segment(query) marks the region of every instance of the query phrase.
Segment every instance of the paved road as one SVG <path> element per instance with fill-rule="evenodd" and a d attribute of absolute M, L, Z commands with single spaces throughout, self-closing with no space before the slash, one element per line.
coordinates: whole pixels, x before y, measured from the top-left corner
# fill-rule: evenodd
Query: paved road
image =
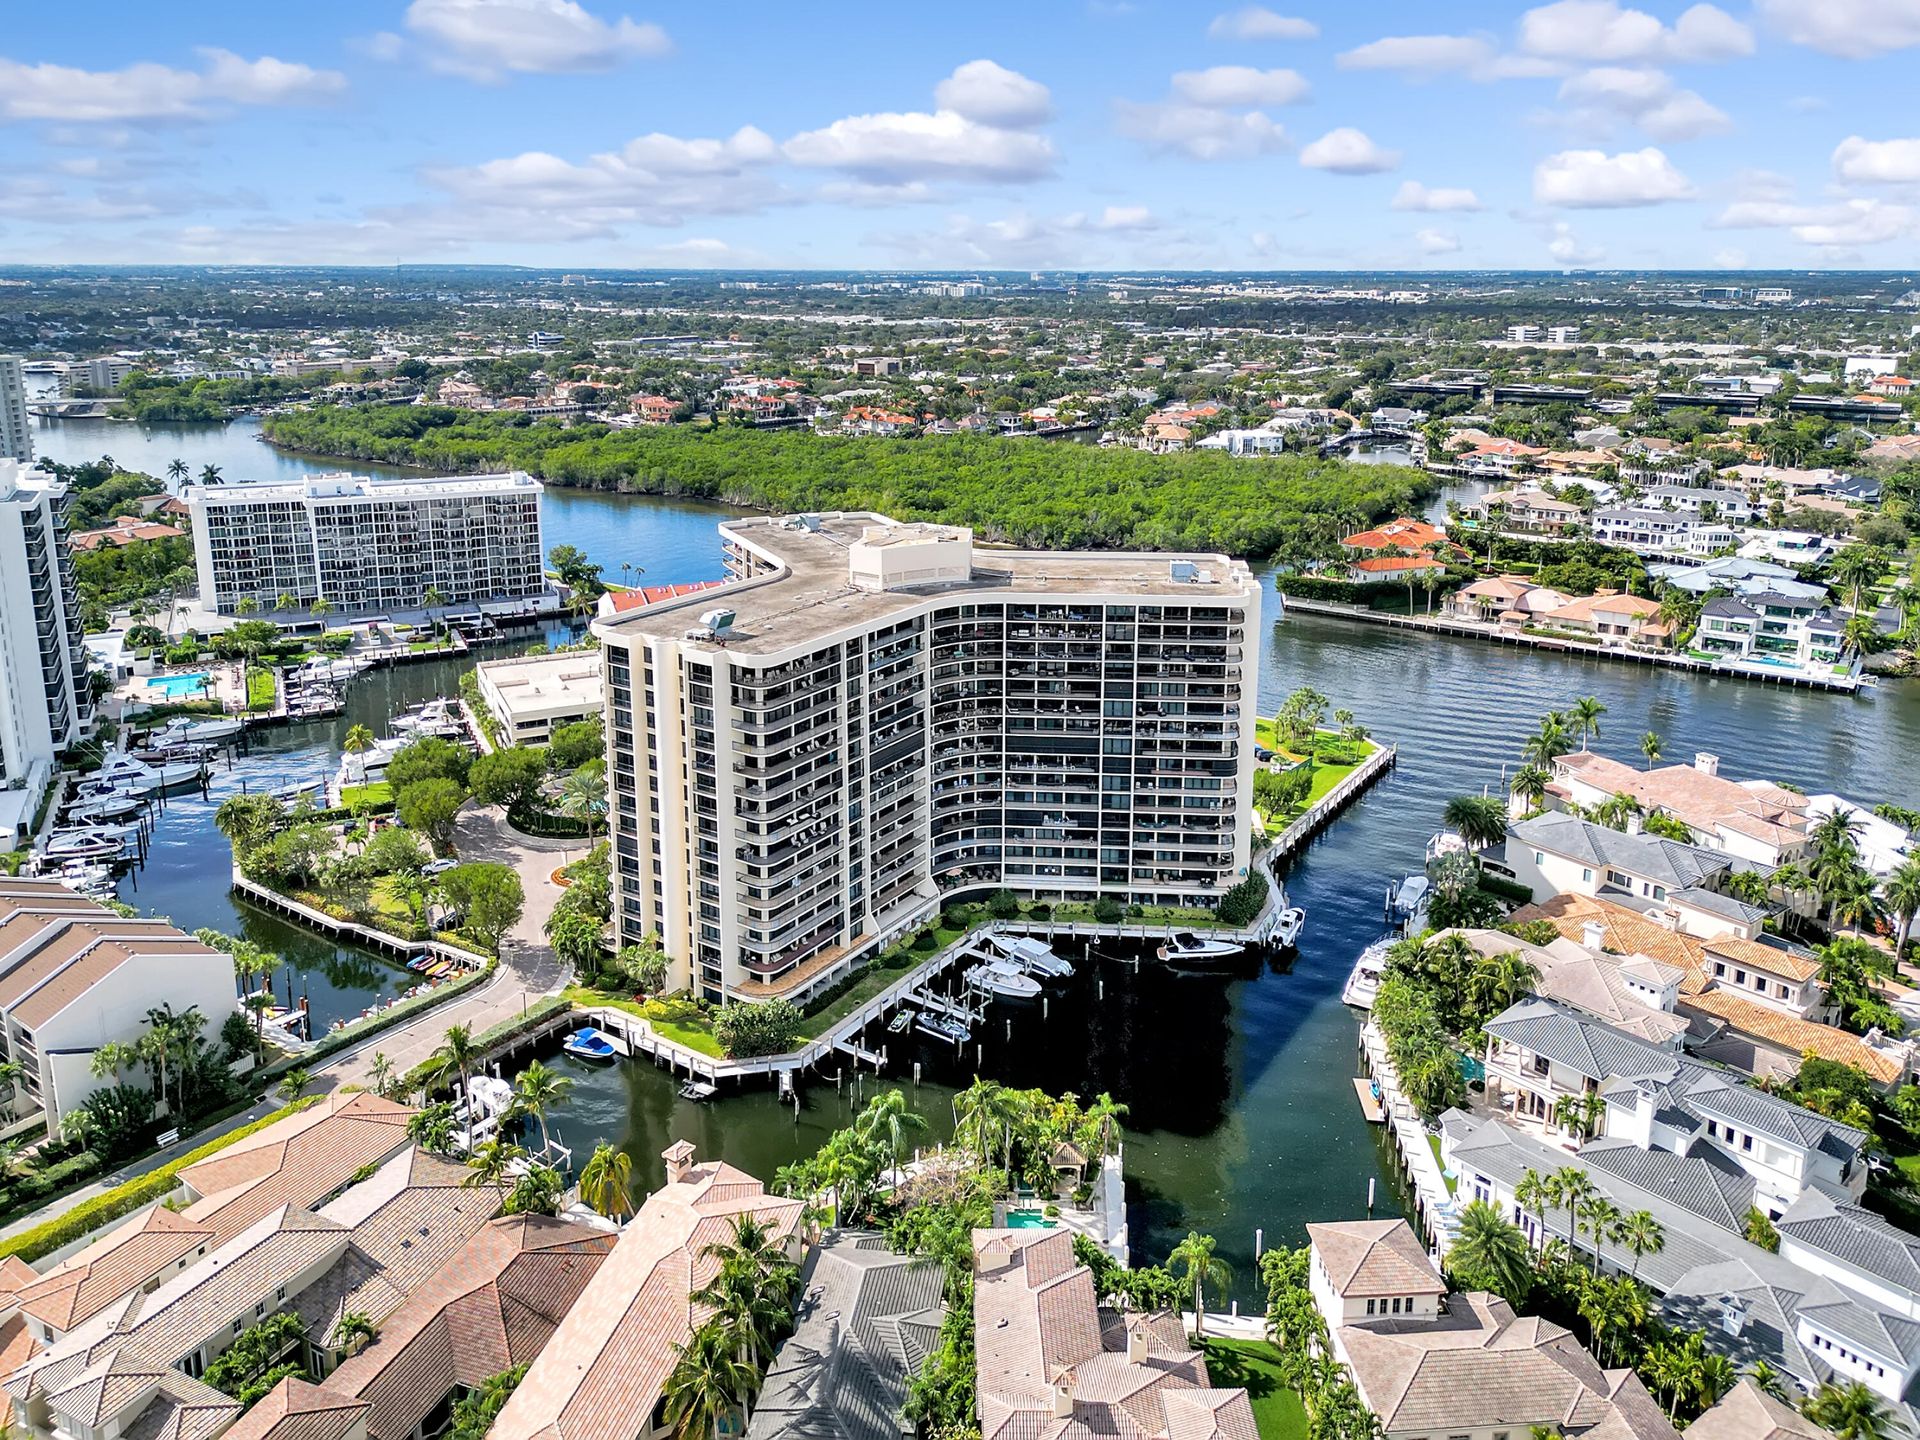
<path fill-rule="evenodd" d="M 564 890 L 550 879 L 554 868 L 583 856 L 582 844 L 522 836 L 505 825 L 503 810 L 469 805 L 456 820 L 455 849 L 462 860 L 507 863 L 520 875 L 526 899 L 521 919 L 502 940 L 500 965 L 484 986 L 329 1059 L 316 1076 L 327 1085 L 370 1084 L 372 1055 L 382 1053 L 392 1062 L 394 1074 L 402 1074 L 433 1054 L 450 1025 L 464 1024 L 476 1034 L 525 1011 L 535 1000 L 563 989 L 571 975 L 544 939 L 543 925 Z"/>

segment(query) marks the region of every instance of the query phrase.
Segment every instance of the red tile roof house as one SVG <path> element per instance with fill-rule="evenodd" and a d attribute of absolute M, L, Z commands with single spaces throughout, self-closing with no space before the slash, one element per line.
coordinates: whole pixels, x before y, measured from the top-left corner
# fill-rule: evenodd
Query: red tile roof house
<path fill-rule="evenodd" d="M 736 1217 L 755 1216 L 797 1256 L 803 1202 L 769 1195 L 756 1178 L 722 1162 L 697 1163 L 693 1146 L 683 1140 L 664 1152 L 668 1182 L 648 1198 L 502 1410 L 489 1433 L 490 1440 L 635 1440 L 658 1432 L 663 1387 L 676 1361 L 675 1345 L 684 1344 L 709 1313 L 690 1299 L 717 1271 L 717 1261 L 704 1253 L 707 1246 L 730 1239 Z"/>
<path fill-rule="evenodd" d="M 1355 581 L 1391 581 L 1404 583 L 1411 577 L 1444 570 L 1448 557 L 1466 553 L 1447 538 L 1444 531 L 1424 521 L 1402 517 L 1344 538 L 1341 543 L 1347 557 L 1345 578 Z"/>
<path fill-rule="evenodd" d="M 144 541 L 185 537 L 186 532 L 176 527 L 135 516 L 116 517 L 109 526 L 73 533 L 70 537 L 70 546 L 75 550 L 91 551 L 108 544 L 121 547 Z"/>

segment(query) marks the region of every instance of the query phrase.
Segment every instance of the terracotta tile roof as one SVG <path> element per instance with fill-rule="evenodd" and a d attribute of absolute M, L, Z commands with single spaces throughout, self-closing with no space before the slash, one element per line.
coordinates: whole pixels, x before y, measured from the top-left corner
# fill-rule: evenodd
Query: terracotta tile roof
<path fill-rule="evenodd" d="M 225 1440 L 345 1440 L 362 1424 L 370 1406 L 365 1401 L 298 1379 L 285 1379 L 243 1415 L 226 1434 Z"/>
<path fill-rule="evenodd" d="M 1401 517 L 1372 529 L 1358 532 L 1343 539 L 1341 543 L 1349 549 L 1368 551 L 1397 547 L 1403 550 L 1419 550 L 1432 543 L 1450 545 L 1445 532 L 1427 522 L 1409 517 Z"/>
<path fill-rule="evenodd" d="M 489 1440 L 527 1440 L 535 1436 L 566 1440 L 632 1440 L 635 1418 L 650 1414 L 674 1362 L 673 1346 L 685 1342 L 701 1316 L 689 1297 L 715 1273 L 717 1262 L 699 1255 L 700 1247 L 729 1234 L 735 1216 L 753 1215 L 783 1238 L 796 1234 L 803 1207 L 800 1201 L 769 1196 L 754 1177 L 718 1161 L 693 1166 L 653 1194 L 624 1228 L 615 1247 L 494 1423 Z"/>
<path fill-rule="evenodd" d="M 1602 615 L 1622 615 L 1645 617 L 1657 614 L 1660 607 L 1656 602 L 1640 597 L 1621 594 L 1608 596 L 1593 596 L 1578 598 L 1552 611 L 1549 618 L 1556 621 L 1593 621 Z"/>
<path fill-rule="evenodd" d="M 181 1267 L 181 1263 L 213 1246 L 214 1231 L 158 1206 L 128 1225 L 94 1242 L 20 1290 L 19 1299 L 23 1312 L 62 1333 L 81 1323 L 155 1277 Z"/>
<path fill-rule="evenodd" d="M 1336 1291 L 1344 1297 L 1443 1295 L 1448 1290 L 1430 1263 L 1426 1250 L 1403 1219 L 1308 1224 L 1308 1235 Z"/>
<path fill-rule="evenodd" d="M 1802 982 L 1815 978 L 1820 970 L 1819 961 L 1810 956 L 1785 950 L 1759 942 L 1728 935 L 1702 941 L 1702 947 L 1708 957 L 1721 959 L 1766 971 L 1770 974 Z"/>
<path fill-rule="evenodd" d="M 1832 1440 L 1830 1433 L 1804 1417 L 1794 1408 L 1766 1394 L 1751 1379 L 1742 1379 L 1730 1392 L 1689 1426 L 1688 1440 Z"/>
<path fill-rule="evenodd" d="M 137 957 L 214 956 L 217 952 L 202 944 L 182 936 L 172 941 L 139 940 L 103 941 L 94 945 L 10 1008 L 11 1018 L 26 1029 L 36 1029 L 80 1001 L 125 964 Z"/>
<path fill-rule="evenodd" d="M 430 1411 L 458 1386 L 476 1386 L 493 1374 L 536 1359 L 608 1259 L 616 1243 L 613 1235 L 575 1223 L 532 1214 L 493 1219 L 382 1324 L 379 1336 L 367 1349 L 343 1362 L 326 1383 L 329 1390 L 369 1402 L 368 1433 L 383 1440 L 406 1440 Z M 630 1440 L 642 1410 L 601 1417 Z"/>
<path fill-rule="evenodd" d="M 1589 750 L 1558 757 L 1553 766 L 1556 775 L 1571 777 L 1609 794 L 1626 793 L 1645 806 L 1667 811 L 1696 830 L 1710 834 L 1722 824 L 1789 849 L 1805 839 L 1805 797 L 1764 782 L 1743 783 L 1706 773 L 1692 765 L 1669 765 L 1646 771 Z"/>
<path fill-rule="evenodd" d="M 1423 555 L 1419 556 L 1370 556 L 1351 562 L 1350 569 L 1367 573 L 1382 573 L 1387 574 L 1444 569 L 1445 562 L 1437 558 Z"/>
<path fill-rule="evenodd" d="M 28 1331 L 24 1317 L 16 1314 L 0 1324 L 0 1374 L 10 1374 L 26 1363 L 39 1349 L 38 1343 Z M 0 1390 L 0 1426 L 11 1425 L 14 1415 L 11 1397 Z"/>
<path fill-rule="evenodd" d="M 605 592 L 610 609 L 616 613 L 628 611 L 665 600 L 681 598 L 728 582 L 720 580 L 700 581 L 612 590 Z"/>
<path fill-rule="evenodd" d="M 1901 1077 L 1904 1067 L 1855 1036 L 1830 1025 L 1795 1017 L 1728 990 L 1714 989 L 1686 997 L 1681 1008 L 1713 1017 L 1739 1033 L 1762 1039 L 1796 1056 L 1809 1053 L 1856 1067 L 1880 1084 L 1889 1086 Z"/>

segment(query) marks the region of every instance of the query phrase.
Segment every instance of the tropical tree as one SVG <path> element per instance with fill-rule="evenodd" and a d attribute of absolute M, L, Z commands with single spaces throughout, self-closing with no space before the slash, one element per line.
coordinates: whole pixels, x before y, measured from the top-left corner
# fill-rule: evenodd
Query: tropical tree
<path fill-rule="evenodd" d="M 1605 1101 L 1596 1094 L 1562 1095 L 1555 1100 L 1552 1110 L 1554 1122 L 1564 1131 L 1583 1142 L 1592 1137 L 1600 1119 L 1605 1113 Z"/>
<path fill-rule="evenodd" d="M 355 758 L 356 762 L 354 769 L 361 783 L 365 782 L 366 773 L 364 759 L 360 758 L 376 744 L 375 737 L 368 726 L 356 723 L 349 730 L 343 741 L 343 748 L 346 754 Z"/>
<path fill-rule="evenodd" d="M 551 1148 L 546 1119 L 551 1110 L 563 1103 L 572 1090 L 574 1081 L 534 1058 L 515 1080 L 513 1102 L 515 1108 L 533 1118 L 539 1129 L 543 1154 Z"/>
<path fill-rule="evenodd" d="M 1190 1231 L 1188 1236 L 1176 1246 L 1169 1256 L 1168 1269 L 1180 1272 L 1192 1290 L 1196 1338 L 1204 1338 L 1204 1287 L 1210 1283 L 1223 1286 L 1231 1283 L 1231 1269 L 1214 1255 L 1216 1243 L 1213 1237 Z"/>
<path fill-rule="evenodd" d="M 1637 1267 L 1643 1257 L 1661 1253 L 1665 1244 L 1664 1229 L 1651 1212 L 1642 1209 L 1628 1213 L 1621 1218 L 1615 1230 L 1615 1240 L 1635 1258 L 1629 1277 L 1637 1280 Z"/>
<path fill-rule="evenodd" d="M 431 629 L 438 630 L 437 610 L 447 603 L 447 596 L 440 586 L 431 583 L 423 592 L 421 602 L 422 606 L 427 612 Z"/>
<path fill-rule="evenodd" d="M 874 1139 L 884 1144 L 888 1154 L 896 1186 L 899 1182 L 899 1160 L 904 1141 L 909 1134 L 926 1130 L 926 1119 L 908 1107 L 904 1092 L 896 1089 L 883 1092 L 872 1101 L 862 1113 L 857 1123 Z"/>
<path fill-rule="evenodd" d="M 200 483 L 207 485 L 218 484 L 222 477 L 222 471 L 220 466 L 216 464 L 205 464 L 200 471 Z"/>
<path fill-rule="evenodd" d="M 481 1141 L 472 1146 L 467 1162 L 469 1174 L 461 1181 L 463 1188 L 477 1188 L 487 1184 L 495 1188 L 503 1206 L 514 1167 L 528 1158 L 523 1147 L 496 1138 Z"/>
<path fill-rule="evenodd" d="M 1593 1274 L 1598 1275 L 1603 1243 L 1612 1239 L 1616 1227 L 1623 1218 L 1622 1213 L 1608 1197 L 1596 1191 L 1584 1197 L 1579 1206 L 1579 1217 L 1582 1227 L 1591 1237 L 1593 1250 L 1592 1261 Z"/>
<path fill-rule="evenodd" d="M 1547 1211 L 1555 1205 L 1553 1184 L 1548 1178 L 1529 1166 L 1515 1187 L 1515 1202 L 1524 1211 L 1533 1215 L 1541 1233 L 1545 1234 L 1545 1216 Z"/>
<path fill-rule="evenodd" d="M 348 1311 L 341 1315 L 334 1328 L 332 1335 L 333 1344 L 350 1355 L 356 1354 L 378 1336 L 378 1329 L 370 1315 L 361 1311 Z"/>
<path fill-rule="evenodd" d="M 1504 806 L 1496 798 L 1479 796 L 1455 796 L 1446 803 L 1443 822 L 1477 850 L 1499 843 L 1504 839 L 1507 832 L 1507 819 Z"/>
<path fill-rule="evenodd" d="M 1109 1093 L 1103 1092 L 1085 1109 L 1085 1124 L 1093 1138 L 1093 1148 L 1097 1157 L 1102 1159 L 1118 1151 L 1120 1130 L 1119 1123 L 1129 1112 L 1129 1107 L 1114 1101 Z"/>
<path fill-rule="evenodd" d="M 1459 1230 L 1447 1252 L 1446 1261 L 1449 1272 L 1463 1288 L 1492 1290 L 1518 1309 L 1534 1284 L 1531 1251 L 1522 1232 L 1487 1202 L 1477 1200 L 1468 1204 L 1460 1214 Z"/>
<path fill-rule="evenodd" d="M 1564 720 L 1558 712 L 1551 712 L 1541 720 L 1539 729 L 1523 743 L 1522 752 L 1527 761 L 1549 771 L 1554 760 L 1572 750 L 1573 744 Z"/>
<path fill-rule="evenodd" d="M 742 1363 L 725 1333 L 718 1326 L 704 1325 L 683 1345 L 674 1345 L 675 1362 L 663 1389 L 664 1417 L 675 1440 L 719 1440 L 722 1425 L 744 1408 L 753 1377 L 750 1368 Z"/>
<path fill-rule="evenodd" d="M 1538 809 L 1543 801 L 1547 787 L 1551 782 L 1551 776 L 1548 771 L 1536 765 L 1528 764 L 1516 771 L 1509 782 L 1509 792 L 1520 798 L 1529 809 Z"/>
<path fill-rule="evenodd" d="M 598 1213 L 610 1219 L 621 1220 L 634 1210 L 631 1190 L 632 1160 L 628 1153 L 605 1142 L 600 1142 L 582 1170 L 579 1183 L 581 1198 Z"/>
<path fill-rule="evenodd" d="M 791 1300 L 799 1272 L 770 1226 L 749 1213 L 734 1217 L 731 1236 L 703 1247 L 702 1257 L 718 1262 L 714 1278 L 693 1298 L 714 1308 L 717 1320 L 739 1347 L 746 1364 L 756 1372 L 771 1357 L 779 1331 L 791 1321 Z"/>
<path fill-rule="evenodd" d="M 369 1063 L 369 1075 L 374 1093 L 387 1098 L 392 1083 L 393 1061 L 381 1051 L 374 1051 Z"/>
<path fill-rule="evenodd" d="M 1662 741 L 1657 733 L 1650 730 L 1643 734 L 1640 743 L 1641 752 L 1646 760 L 1649 772 L 1662 755 Z"/>
<path fill-rule="evenodd" d="M 1920 911 L 1920 855 L 1907 857 L 1883 882 L 1881 892 L 1882 898 L 1894 921 L 1892 936 L 1895 956 L 1902 955 L 1916 916 Z"/>
<path fill-rule="evenodd" d="M 458 1077 L 460 1097 L 467 1098 L 470 1072 L 479 1055 L 469 1026 L 462 1024 L 449 1025 L 440 1045 L 430 1058 L 434 1060 L 442 1077 L 451 1071 Z"/>
<path fill-rule="evenodd" d="M 190 473 L 190 468 L 184 459 L 176 457 L 166 466 L 166 473 L 169 479 L 175 483 L 184 482 Z"/>
<path fill-rule="evenodd" d="M 1889 1440 L 1897 1433 L 1892 1411 L 1880 1397 L 1859 1381 L 1844 1384 L 1826 1383 L 1802 1404 L 1802 1409 L 1807 1418 L 1828 1431 L 1839 1440 Z"/>
<path fill-rule="evenodd" d="M 1567 1241 L 1570 1252 L 1574 1247 L 1578 1230 L 1578 1211 L 1597 1191 L 1586 1171 L 1578 1167 L 1564 1166 L 1554 1172 L 1550 1183 L 1554 1185 L 1555 1208 L 1566 1209 L 1568 1217 Z"/>
<path fill-rule="evenodd" d="M 1607 713 L 1607 707 L 1594 696 L 1586 696 L 1576 700 L 1567 712 L 1570 728 L 1581 738 L 1581 750 L 1588 750 L 1588 742 L 1600 734 L 1600 718 Z"/>
<path fill-rule="evenodd" d="M 560 813 L 581 821 L 587 826 L 587 838 L 589 845 L 593 843 L 596 819 L 605 813 L 607 806 L 607 787 L 604 775 L 583 766 L 567 776 L 561 785 L 559 800 Z"/>

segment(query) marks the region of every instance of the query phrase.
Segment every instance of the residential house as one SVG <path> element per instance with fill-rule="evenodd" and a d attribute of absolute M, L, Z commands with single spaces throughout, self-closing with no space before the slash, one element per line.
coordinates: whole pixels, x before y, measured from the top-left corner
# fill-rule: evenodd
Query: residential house
<path fill-rule="evenodd" d="M 1552 762 L 1548 802 L 1591 808 L 1624 793 L 1646 812 L 1663 814 L 1686 824 L 1694 844 L 1763 865 L 1775 866 L 1798 860 L 1806 852 L 1810 804 L 1808 798 L 1765 781 L 1735 781 L 1719 776 L 1719 756 L 1700 751 L 1691 765 L 1677 764 L 1641 769 L 1588 749 L 1559 756 Z"/>
<path fill-rule="evenodd" d="M 1464 507 L 1464 513 L 1478 523 L 1495 524 L 1502 533 L 1559 536 L 1577 531 L 1584 522 L 1584 513 L 1577 504 L 1560 500 L 1537 488 L 1520 487 L 1492 491 Z"/>
<path fill-rule="evenodd" d="M 1592 516 L 1592 535 L 1596 541 L 1645 555 L 1692 554 L 1704 557 L 1737 544 L 1739 536 L 1732 526 L 1717 519 L 1710 521 L 1695 513 L 1635 506 L 1598 508 Z"/>
<path fill-rule="evenodd" d="M 1491 477 L 1505 477 L 1538 468 L 1539 457 L 1548 453 L 1546 447 L 1530 446 L 1513 439 L 1501 437 L 1489 439 L 1458 455 L 1457 462 L 1468 474 Z"/>
<path fill-rule="evenodd" d="M 1692 643 L 1703 651 L 1745 664 L 1804 669 L 1821 668 L 1832 670 L 1842 665 L 1846 653 L 1841 625 L 1830 609 L 1814 600 L 1767 589 L 1744 597 L 1722 596 L 1705 602 Z"/>
<path fill-rule="evenodd" d="M 1740 546 L 1738 553 L 1743 558 L 1778 562 L 1800 567 L 1820 565 L 1841 548 L 1838 540 L 1814 532 L 1780 529 L 1767 529 L 1749 533 Z"/>
<path fill-rule="evenodd" d="M 1564 813 L 1549 812 L 1511 825 L 1505 847 L 1505 864 L 1538 904 L 1564 893 L 1603 898 L 1646 914 L 1682 932 L 1704 938 L 1730 934 L 1749 940 L 1759 933 L 1767 911 L 1729 896 L 1724 888 L 1737 870 L 1765 869 L 1737 857 L 1653 835 L 1617 830 Z"/>
<path fill-rule="evenodd" d="M 1445 552 L 1457 552 L 1459 547 L 1449 541 L 1445 531 L 1425 521 L 1407 517 L 1401 517 L 1369 529 L 1355 532 L 1340 542 L 1349 555 L 1362 556 L 1393 554 L 1409 556 L 1426 554 L 1431 546 Z"/>
<path fill-rule="evenodd" d="M 1655 508 L 1668 509 L 1702 518 L 1710 518 L 1738 525 L 1748 523 L 1754 516 L 1754 506 L 1747 494 L 1737 489 L 1661 484 L 1647 489 L 1641 497 L 1646 504 Z"/>
<path fill-rule="evenodd" d="M 797 1257 L 803 1203 L 769 1195 L 755 1178 L 723 1162 L 697 1163 L 693 1145 L 682 1140 L 664 1152 L 668 1178 L 624 1227 L 614 1247 L 584 1287 L 494 1423 L 490 1440 L 649 1440 L 663 1432 L 662 1391 L 676 1361 L 675 1346 L 686 1343 L 705 1311 L 691 1298 L 718 1270 L 706 1247 L 730 1238 L 736 1219 L 754 1217 Z"/>
<path fill-rule="evenodd" d="M 234 1004 L 231 960 L 160 919 L 127 919 L 54 881 L 0 878 L 0 1054 L 21 1068 L 12 1107 L 14 1122 L 36 1117 L 55 1134 L 64 1117 L 113 1081 L 93 1071 L 93 1057 L 108 1042 L 133 1044 L 148 1032 L 148 1011 L 168 1002 L 179 1012 L 195 1006 L 213 1030 Z"/>
<path fill-rule="evenodd" d="M 1418 430 L 1429 419 L 1429 412 L 1420 409 L 1400 406 L 1382 406 L 1375 409 L 1368 420 L 1369 428 L 1377 434 L 1390 435 L 1406 435 Z"/>
<path fill-rule="evenodd" d="M 1091 1272 L 1074 1261 L 1071 1233 L 1060 1229 L 974 1230 L 973 1234 L 977 1402 L 982 1440 L 1033 1440 L 1038 1437 L 1121 1435 L 1147 1440 L 1253 1440 L 1256 1428 L 1247 1391 L 1213 1386 L 1203 1353 L 1191 1347 L 1178 1314 L 1104 1312 L 1098 1308 Z"/>
<path fill-rule="evenodd" d="M 1280 454 L 1286 447 L 1286 434 L 1272 430 L 1236 428 L 1217 431 L 1198 441 L 1195 448 L 1222 451 L 1234 456 L 1255 456 Z M 1186 427 L 1172 426 L 1177 429 Z"/>
<path fill-rule="evenodd" d="M 1876 375 L 1868 383 L 1867 388 L 1873 395 L 1904 399 L 1915 394 L 1915 381 L 1898 375 Z"/>
<path fill-rule="evenodd" d="M 1804 1417 L 1797 1409 L 1763 1390 L 1752 1379 L 1743 1378 L 1725 1395 L 1688 1427 L 1689 1440 L 1832 1440 L 1831 1434 Z"/>
<path fill-rule="evenodd" d="M 1860 864 L 1882 881 L 1920 850 L 1912 834 L 1903 826 L 1881 817 L 1859 804 L 1832 793 L 1804 796 L 1806 818 L 1810 829 L 1832 814 L 1843 813 L 1848 817 Z"/>
<path fill-rule="evenodd" d="M 630 413 L 639 418 L 641 424 L 657 426 L 671 423 L 678 408 L 678 403 L 664 396 L 636 393 L 629 398 L 628 406 Z"/>
<path fill-rule="evenodd" d="M 1570 602 L 1570 596 L 1512 575 L 1479 579 L 1448 595 L 1445 611 L 1451 618 L 1516 625 L 1526 625 L 1540 621 Z"/>
<path fill-rule="evenodd" d="M 937 1345 L 944 1314 L 944 1272 L 921 1258 L 891 1251 L 878 1234 L 836 1231 L 810 1250 L 801 1273 L 792 1334 L 779 1348 L 754 1405 L 745 1440 L 898 1440 L 909 1387 Z"/>
<path fill-rule="evenodd" d="M 1788 566 L 1734 555 L 1714 557 L 1698 563 L 1692 561 L 1654 564 L 1647 567 L 1651 578 L 1697 595 L 1705 595 L 1714 590 L 1729 591 L 1742 595 L 1773 591 L 1799 598 L 1823 600 L 1827 592 L 1825 586 L 1798 581 L 1796 570 Z"/>
<path fill-rule="evenodd" d="M 455 378 L 449 378 L 440 382 L 436 397 L 438 404 L 457 408 L 476 409 L 490 408 L 485 390 L 477 384 Z"/>
<path fill-rule="evenodd" d="M 1565 1328 L 1535 1316 L 1518 1316 L 1507 1302 L 1484 1292 L 1450 1293 L 1404 1219 L 1310 1224 L 1311 1288 L 1327 1325 L 1331 1352 L 1346 1368 L 1363 1402 L 1378 1418 L 1385 1440 L 1514 1440 L 1531 1432 L 1609 1440 L 1677 1440 L 1671 1422 L 1631 1369 L 1604 1370 Z"/>
<path fill-rule="evenodd" d="M 368 1440 L 366 1421 L 370 1407 L 364 1402 L 301 1379 L 291 1377 L 280 1382 L 226 1431 L 223 1440 Z"/>
<path fill-rule="evenodd" d="M 106 545 L 121 547 L 145 541 L 185 538 L 186 531 L 177 527 L 131 515 L 116 517 L 108 526 L 91 530 L 75 532 L 69 536 L 70 548 L 80 551 L 91 551 Z"/>
<path fill-rule="evenodd" d="M 1603 590 L 1591 596 L 1572 600 L 1552 611 L 1545 619 L 1545 623 L 1556 629 L 1594 635 L 1605 643 L 1616 646 L 1627 645 L 1643 648 L 1664 648 L 1671 643 L 1673 625 L 1659 619 L 1660 605 L 1647 598 Z"/>

